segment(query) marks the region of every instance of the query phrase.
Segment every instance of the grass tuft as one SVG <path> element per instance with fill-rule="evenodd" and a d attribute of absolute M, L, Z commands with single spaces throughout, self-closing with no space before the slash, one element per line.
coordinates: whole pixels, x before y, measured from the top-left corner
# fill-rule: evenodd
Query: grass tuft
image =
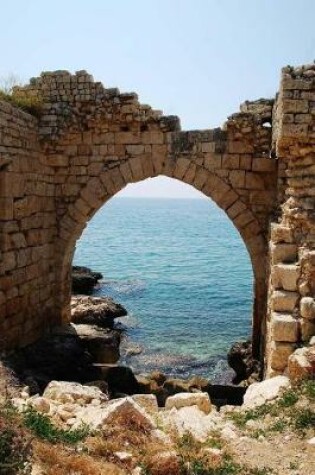
<path fill-rule="evenodd" d="M 24 415 L 24 423 L 27 428 L 31 430 L 32 433 L 41 439 L 44 439 L 52 443 L 56 443 L 59 442 L 69 444 L 75 444 L 85 439 L 89 434 L 89 429 L 87 426 L 83 426 L 77 429 L 73 429 L 69 430 L 59 428 L 54 425 L 48 416 L 43 414 L 39 413 L 30 407 L 25 410 Z"/>

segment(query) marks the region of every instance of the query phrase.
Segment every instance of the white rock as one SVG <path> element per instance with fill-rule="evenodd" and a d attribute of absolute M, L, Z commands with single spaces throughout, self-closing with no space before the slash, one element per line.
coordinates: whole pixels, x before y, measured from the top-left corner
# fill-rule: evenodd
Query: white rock
<path fill-rule="evenodd" d="M 308 444 L 315 447 L 315 437 L 313 437 L 307 441 Z"/>
<path fill-rule="evenodd" d="M 211 431 L 216 430 L 219 421 L 223 420 L 215 414 L 211 414 L 207 415 L 195 405 L 193 406 L 183 407 L 179 409 L 173 408 L 169 411 L 163 411 L 160 415 L 165 426 L 176 432 L 180 436 L 182 436 L 188 432 L 197 440 L 203 442 L 207 439 Z"/>
<path fill-rule="evenodd" d="M 22 398 L 12 398 L 11 401 L 12 405 L 18 409 L 18 411 L 22 411 L 26 409 L 29 404 L 28 401 Z"/>
<path fill-rule="evenodd" d="M 114 452 L 114 455 L 120 460 L 124 462 L 127 461 L 131 460 L 133 456 L 132 455 L 131 453 L 123 451 L 116 451 L 118 452 Z"/>
<path fill-rule="evenodd" d="M 102 402 L 106 402 L 108 398 L 100 389 L 94 386 L 85 386 L 78 383 L 58 381 L 51 381 L 46 388 L 43 395 L 45 398 L 63 403 L 72 402 L 76 402 L 83 405 L 88 404 L 97 399 Z"/>
<path fill-rule="evenodd" d="M 76 423 L 74 424 L 74 428 L 79 426 L 83 423 L 94 429 L 100 428 L 108 424 L 123 424 L 123 421 L 127 421 L 131 419 L 140 426 L 144 426 L 147 428 L 152 430 L 156 429 L 156 424 L 148 413 L 139 405 L 129 397 L 118 399 L 103 406 L 92 406 L 84 407 L 76 413 Z"/>
<path fill-rule="evenodd" d="M 289 379 L 285 376 L 278 376 L 265 380 L 261 382 L 251 384 L 248 388 L 244 396 L 244 402 L 242 408 L 249 408 L 262 405 L 268 401 L 275 399 L 281 392 L 285 388 L 289 387 L 290 383 Z"/>
<path fill-rule="evenodd" d="M 202 410 L 206 414 L 210 413 L 211 409 L 211 402 L 208 393 L 179 393 L 172 396 L 168 397 L 165 404 L 165 409 L 168 410 L 172 409 L 174 407 L 178 409 L 184 407 L 193 406 L 197 406 L 201 412 Z"/>

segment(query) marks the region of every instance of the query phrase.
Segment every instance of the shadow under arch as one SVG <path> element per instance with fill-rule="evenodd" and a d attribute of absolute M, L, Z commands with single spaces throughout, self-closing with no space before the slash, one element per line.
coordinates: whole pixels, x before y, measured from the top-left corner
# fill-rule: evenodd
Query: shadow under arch
<path fill-rule="evenodd" d="M 187 160 L 183 166 L 162 163 L 160 170 L 143 166 L 144 161 L 137 159 L 137 168 L 130 158 L 129 163 L 129 175 L 122 178 L 122 172 L 117 168 L 108 169 L 98 176 L 90 178 L 74 202 L 70 205 L 60 221 L 56 246 L 56 251 L 58 258 L 56 296 L 60 322 L 68 322 L 70 318 L 71 282 L 71 268 L 76 242 L 80 237 L 86 225 L 100 208 L 111 198 L 129 183 L 135 183 L 153 177 L 162 175 L 170 177 L 191 185 L 207 197 L 213 200 L 218 207 L 222 209 L 238 231 L 247 249 L 251 261 L 253 273 L 253 299 L 252 322 L 253 356 L 263 360 L 265 341 L 265 325 L 267 286 L 266 266 L 267 262 L 267 241 L 260 224 L 253 212 L 246 205 L 236 191 L 219 176 L 215 173 L 201 166 L 196 165 Z"/>

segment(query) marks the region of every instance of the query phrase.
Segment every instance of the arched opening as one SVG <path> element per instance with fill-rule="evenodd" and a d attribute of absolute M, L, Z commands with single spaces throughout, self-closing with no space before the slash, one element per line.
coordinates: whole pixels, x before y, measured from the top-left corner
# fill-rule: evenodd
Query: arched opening
<path fill-rule="evenodd" d="M 158 177 L 129 186 L 117 194 L 99 209 L 77 242 L 74 263 L 90 267 L 104 275 L 104 281 L 95 295 L 109 295 L 127 308 L 129 316 L 124 322 L 128 327 L 128 346 L 141 347 L 142 352 L 129 358 L 124 351 L 124 360 L 139 372 L 157 369 L 180 376 L 199 374 L 213 379 L 226 370 L 225 355 L 232 343 L 248 337 L 251 331 L 253 273 L 250 258 L 245 245 L 238 232 L 226 215 L 213 201 L 192 187 L 176 180 L 164 177 Z"/>
<path fill-rule="evenodd" d="M 267 242 L 262 220 L 246 197 L 225 178 L 225 173 L 208 168 L 208 165 L 197 165 L 188 158 L 184 157 L 173 160 L 162 154 L 157 158 L 142 156 L 132 157 L 120 165 L 115 163 L 109 167 L 105 167 L 100 175 L 88 177 L 85 185 L 81 187 L 79 194 L 65 208 L 61 209 L 62 217 L 59 221 L 59 238 L 56 243 L 56 250 L 58 257 L 56 296 L 56 321 L 69 321 L 70 315 L 70 297 L 71 291 L 70 278 L 71 268 L 76 242 L 80 237 L 86 225 L 103 205 L 128 184 L 142 181 L 150 177 L 167 176 L 187 184 L 191 185 L 205 196 L 213 200 L 232 222 L 239 233 L 248 251 L 251 261 L 254 277 L 253 322 L 252 326 L 253 356 L 262 360 L 264 353 L 264 344 L 267 284 L 266 272 Z"/>

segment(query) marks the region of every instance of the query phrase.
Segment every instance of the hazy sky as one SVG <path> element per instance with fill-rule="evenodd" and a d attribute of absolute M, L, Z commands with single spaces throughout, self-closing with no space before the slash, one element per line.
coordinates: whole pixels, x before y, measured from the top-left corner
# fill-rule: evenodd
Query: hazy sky
<path fill-rule="evenodd" d="M 273 96 L 278 88 L 280 68 L 288 64 L 294 65 L 312 62 L 315 58 L 315 0 L 74 0 L 46 2 L 37 0 L 2 2 L 0 35 L 1 53 L 0 77 L 13 73 L 26 80 L 44 70 L 67 69 L 73 72 L 80 69 L 86 69 L 109 88 L 117 86 L 123 91 L 135 91 L 139 94 L 141 102 L 149 104 L 165 113 L 179 115 L 184 129 L 207 128 L 221 125 L 228 115 L 238 110 L 239 104 L 245 100 Z M 154 188 L 155 192 L 177 194 L 179 189 L 190 190 L 179 184 L 170 189 L 167 179 L 158 179 Z"/>

